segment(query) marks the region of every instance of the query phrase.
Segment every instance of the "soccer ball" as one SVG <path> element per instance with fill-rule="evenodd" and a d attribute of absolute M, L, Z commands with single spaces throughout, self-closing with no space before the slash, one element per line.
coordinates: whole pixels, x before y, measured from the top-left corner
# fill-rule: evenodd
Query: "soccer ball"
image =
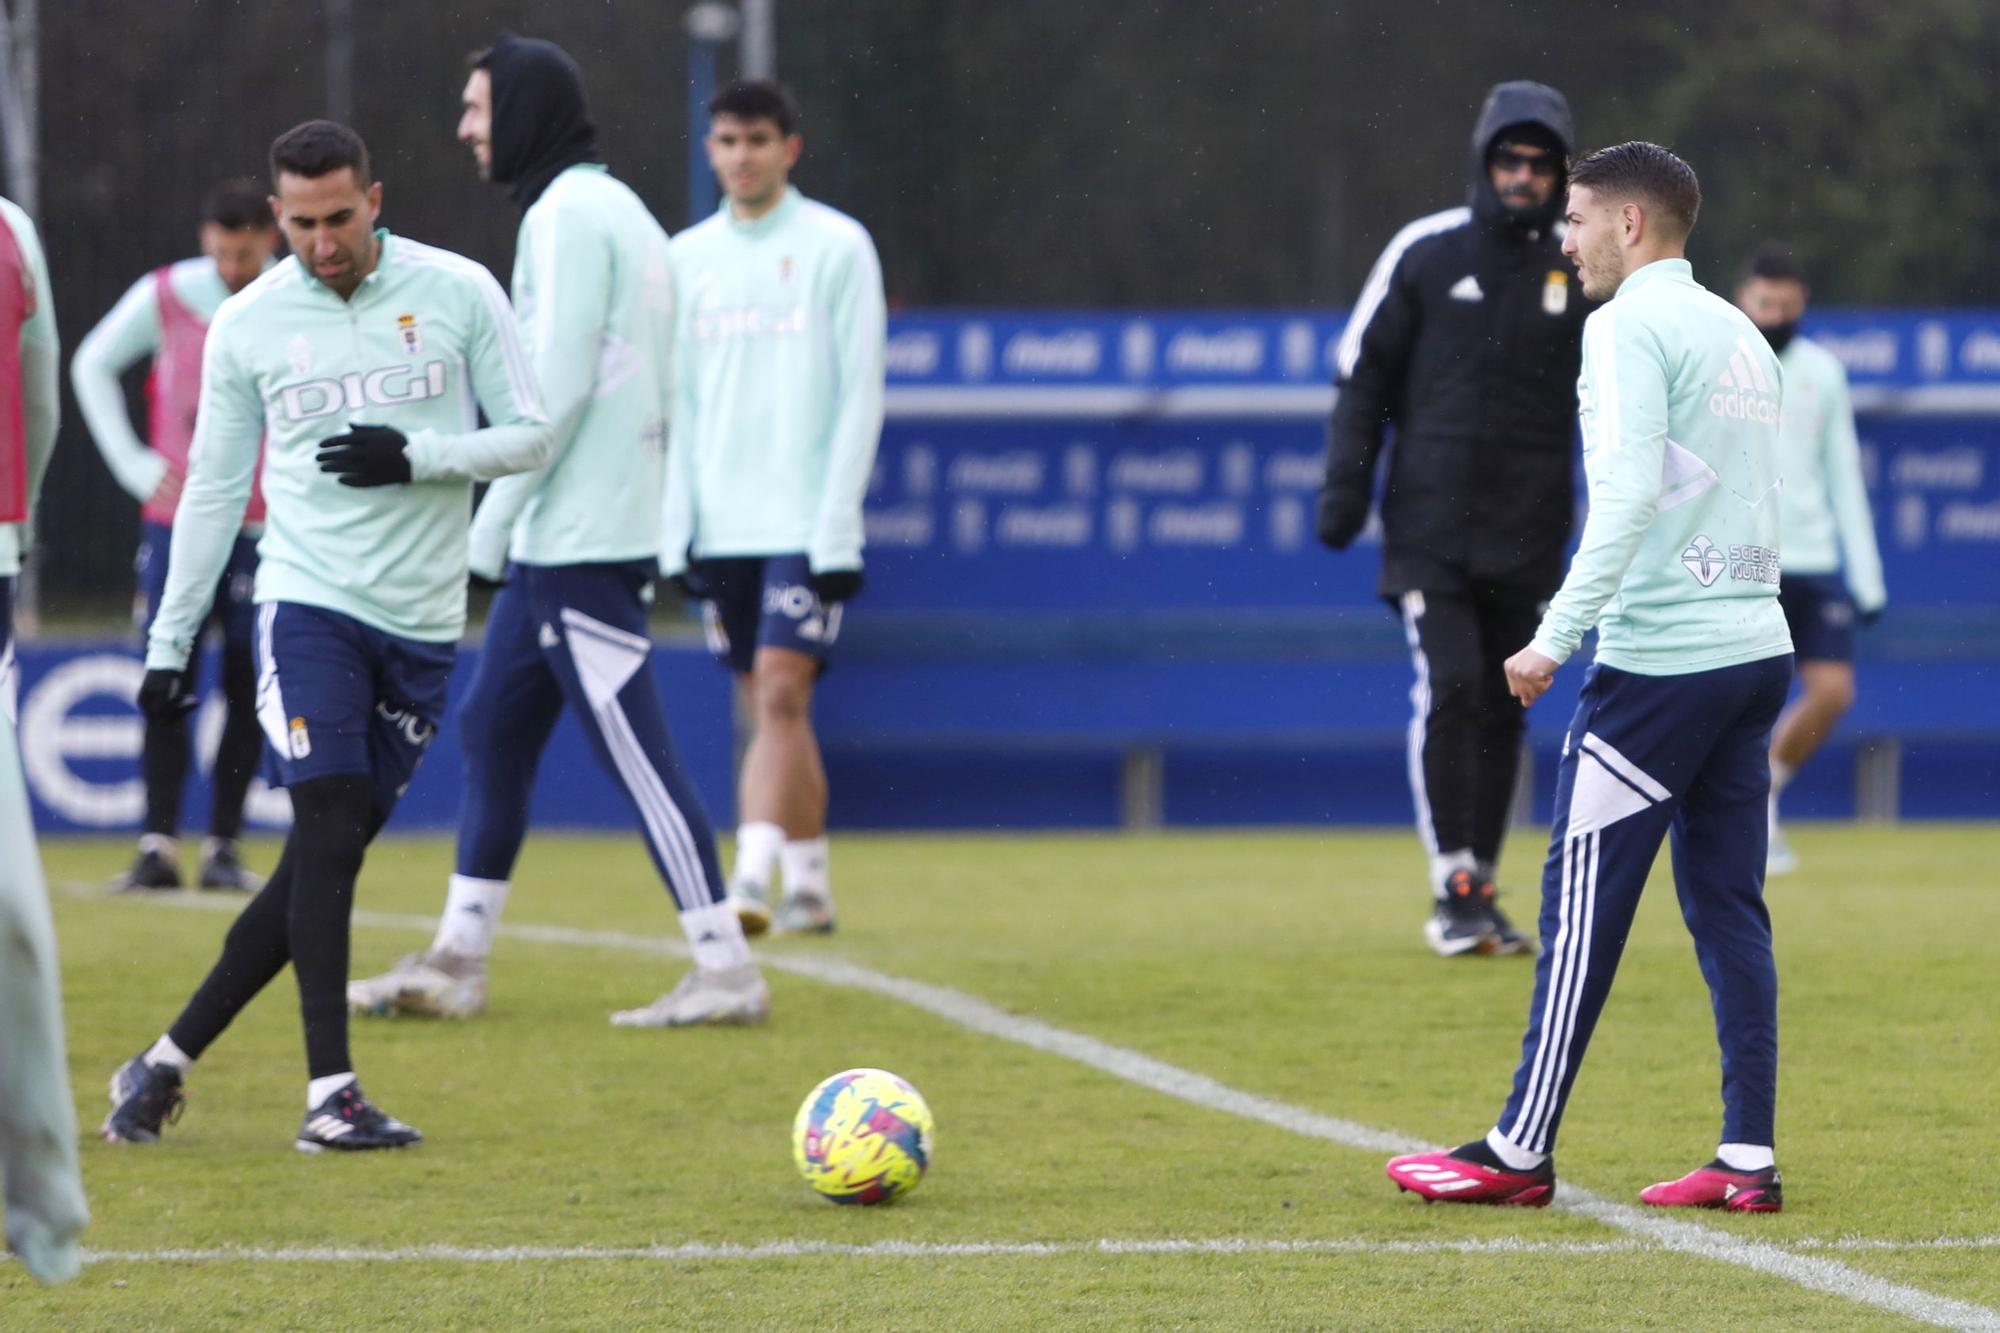
<path fill-rule="evenodd" d="M 869 1205 L 887 1202 L 913 1190 L 927 1169 L 932 1153 L 933 1120 L 930 1110 L 915 1088 L 897 1075 L 880 1069 L 860 1068 L 837 1073 L 816 1086 L 799 1109 L 793 1127 L 794 1161 L 811 1188 L 835 1203 Z"/>

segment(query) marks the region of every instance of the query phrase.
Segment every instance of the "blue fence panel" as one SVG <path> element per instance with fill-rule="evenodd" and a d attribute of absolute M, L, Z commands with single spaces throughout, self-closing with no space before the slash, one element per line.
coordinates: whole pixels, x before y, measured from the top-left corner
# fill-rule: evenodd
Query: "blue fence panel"
<path fill-rule="evenodd" d="M 816 707 L 840 825 L 906 827 L 1105 826 L 1121 818 L 1120 777 L 1135 751 L 1157 755 L 1169 823 L 1399 822 L 1409 817 L 1404 748 L 1411 671 L 1399 624 L 1376 596 L 1376 530 L 1342 556 L 1321 550 L 1311 530 L 1341 314 L 1322 312 L 945 312 L 900 315 L 891 322 L 889 416 L 866 504 L 869 588 L 850 612 Z M 1838 742 L 1793 790 L 1791 809 L 1806 816 L 1852 814 L 1857 739 L 1894 736 L 1903 746 L 1903 813 L 1962 817 L 2000 814 L 2000 312 L 1816 311 L 1806 327 L 1849 368 L 1892 606 L 1880 626 L 1862 635 L 1859 701 Z M 25 649 L 24 744 L 42 828 L 128 828 L 138 819 L 136 657 L 125 645 Z M 729 818 L 729 685 L 701 653 L 674 647 L 657 659 L 678 739 L 712 808 Z M 622 801 L 567 722 L 552 743 L 536 794 L 536 821 L 576 827 L 627 827 Z M 400 827 L 448 827 L 456 816 L 459 765 L 449 724 L 397 816 Z M 1541 806 L 1582 672 L 1577 663 L 1529 716 Z M 256 814 L 283 816 L 282 802 L 259 792 Z M 211 699 L 199 719 L 213 738 L 220 704 Z"/>
<path fill-rule="evenodd" d="M 137 828 L 143 813 L 143 788 L 138 768 L 142 722 L 132 703 L 144 671 L 136 645 L 121 642 L 22 645 L 19 655 L 22 674 L 19 719 L 22 755 L 37 827 L 44 832 L 97 832 Z M 667 699 L 676 747 L 710 810 L 723 818 L 732 817 L 730 685 L 704 652 L 664 647 L 655 653 L 655 667 Z M 619 787 L 600 771 L 579 726 L 565 716 L 544 752 L 533 797 L 532 822 L 539 827 L 618 829 L 637 827 Z M 391 830 L 448 829 L 457 823 L 462 774 L 456 722 L 457 701 L 470 676 L 472 652 L 463 650 L 453 674 L 448 715 L 395 814 Z M 223 719 L 219 685 L 211 678 L 203 681 L 203 702 L 195 715 L 197 766 L 185 797 L 184 829 L 205 831 L 210 798 L 208 775 Z M 277 828 L 289 824 L 289 803 L 260 780 L 254 784 L 247 812 L 252 828 Z"/>

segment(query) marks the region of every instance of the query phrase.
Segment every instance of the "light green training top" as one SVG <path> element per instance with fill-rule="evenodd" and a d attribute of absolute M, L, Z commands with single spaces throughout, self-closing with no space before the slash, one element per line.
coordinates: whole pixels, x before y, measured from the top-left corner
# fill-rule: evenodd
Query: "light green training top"
<path fill-rule="evenodd" d="M 382 232 L 379 263 L 346 301 L 293 258 L 281 263 L 221 305 L 207 335 L 195 439 L 173 534 L 167 588 L 148 643 L 148 668 L 182 668 L 242 521 L 262 438 L 266 440 L 263 485 L 267 508 L 254 600 L 294 602 L 338 611 L 385 632 L 421 641 L 452 642 L 464 631 L 471 482 L 540 467 L 551 455 L 555 440 L 507 298 L 485 268 L 458 255 Z M 407 434 L 412 483 L 356 489 L 321 471 L 314 457 L 324 439 L 346 433 L 351 424 L 389 425 Z M 483 408 L 491 426 L 478 430 L 475 408 Z"/>
<path fill-rule="evenodd" d="M 56 439 L 60 412 L 58 377 L 59 346 L 53 298 L 44 251 L 35 228 L 25 212 L 11 201 L 0 197 L 0 211 L 16 239 L 36 295 L 35 311 L 20 329 L 20 366 L 30 520 Z M 0 578 L 19 573 L 32 522 L 0 524 Z"/>
<path fill-rule="evenodd" d="M 108 468 L 125 492 L 143 503 L 154 495 L 168 471 L 168 461 L 143 441 L 131 422 L 120 377 L 128 368 L 158 351 L 161 332 L 157 281 L 151 272 L 138 279 L 77 346 L 71 360 L 71 381 L 83 418 Z M 174 294 L 193 316 L 207 324 L 230 293 L 211 258 L 198 256 L 176 262 L 167 276 Z"/>
<path fill-rule="evenodd" d="M 863 540 L 862 505 L 882 425 L 886 342 L 886 306 L 879 263 L 872 241 L 860 223 L 789 188 L 782 200 L 759 220 L 739 220 L 726 199 L 715 215 L 677 236 L 672 243 L 681 304 L 676 351 L 677 369 L 662 566 L 669 575 L 684 568 L 690 544 L 698 557 L 806 553 L 813 571 L 860 569 Z"/>
<path fill-rule="evenodd" d="M 1599 630 L 1597 662 L 1641 675 L 1675 675 L 1724 667 L 1791 652 L 1788 628 L 1778 602 L 1781 370 L 1763 335 L 1740 310 L 1696 283 L 1686 259 L 1665 259 L 1638 268 L 1585 324 L 1578 394 L 1589 510 L 1576 555 L 1530 646 L 1561 663 L 1593 625 Z"/>
<path fill-rule="evenodd" d="M 1860 612 L 1878 612 L 1886 602 L 1882 565 L 1868 502 L 1845 370 L 1829 351 L 1808 339 L 1795 336 L 1779 359 L 1786 381 L 1780 428 L 1784 489 L 1782 509 L 1785 566 L 1788 573 L 1823 575 L 1845 570 L 1846 584 Z"/>
<path fill-rule="evenodd" d="M 512 291 L 524 338 L 556 436 L 556 456 L 543 470 L 503 478 L 490 488 L 475 518 L 471 536 L 471 568 L 496 579 L 507 559 L 542 565 L 657 558 L 659 553 L 671 387 L 675 291 L 668 237 L 636 195 L 599 165 L 586 163 L 562 171 L 524 215 L 518 237 Z"/>

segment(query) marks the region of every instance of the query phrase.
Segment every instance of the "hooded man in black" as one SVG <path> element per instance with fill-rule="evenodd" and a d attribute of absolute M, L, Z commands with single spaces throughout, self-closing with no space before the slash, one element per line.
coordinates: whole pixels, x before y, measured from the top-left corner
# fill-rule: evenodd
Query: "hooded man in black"
<path fill-rule="evenodd" d="M 483 177 L 510 187 L 510 199 L 525 213 L 560 173 L 576 164 L 600 162 L 595 127 L 588 113 L 580 70 L 571 56 L 553 43 L 505 32 L 475 62 L 491 76 L 491 127 L 484 155 L 479 159 Z"/>
<path fill-rule="evenodd" d="M 1525 80 L 1493 87 L 1471 136 L 1471 204 L 1421 218 L 1400 230 L 1374 266 L 1338 347 L 1338 389 L 1316 522 L 1322 543 L 1342 551 L 1362 533 L 1375 492 L 1377 463 L 1395 428 L 1381 504 L 1382 593 L 1401 613 L 1417 674 L 1410 738 L 1410 774 L 1419 830 L 1429 854 L 1435 907 L 1425 937 L 1441 956 L 1527 951 L 1528 943 L 1495 907 L 1495 873 L 1517 779 L 1525 717 L 1506 687 L 1501 663 L 1534 633 L 1543 605 L 1559 585 L 1573 515 L 1573 440 L 1582 325 L 1590 307 L 1559 247 L 1567 158 L 1574 142 L 1571 114 L 1560 92 Z"/>
<path fill-rule="evenodd" d="M 443 916 L 431 947 L 347 988 L 350 1010 L 366 1014 L 469 1018 L 483 1012 L 488 994 L 488 956 L 525 837 L 538 763 L 561 713 L 570 712 L 631 810 L 688 938 L 696 967 L 653 1004 L 613 1014 L 613 1025 L 651 1027 L 762 1023 L 770 1000 L 733 908 L 721 900 L 723 883 L 712 825 L 671 741 L 648 636 L 648 613 L 659 560 L 677 304 L 670 240 L 638 196 L 600 164 L 579 69 L 558 46 L 504 32 L 467 76 L 458 131 L 486 179 L 507 186 L 522 215 L 512 283 L 527 363 L 557 434 L 556 455 L 543 470 L 497 481 L 487 489 L 468 536 L 468 569 L 498 583 L 478 658 L 457 714 L 465 762 L 459 838 Z"/>

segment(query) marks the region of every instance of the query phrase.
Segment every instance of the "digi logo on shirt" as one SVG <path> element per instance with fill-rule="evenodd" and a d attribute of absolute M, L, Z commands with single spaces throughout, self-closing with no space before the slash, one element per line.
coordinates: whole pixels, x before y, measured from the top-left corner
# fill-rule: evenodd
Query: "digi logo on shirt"
<path fill-rule="evenodd" d="M 696 312 L 693 318 L 693 331 L 696 342 L 703 344 L 804 334 L 808 325 L 805 306 L 796 305 L 786 308 L 755 306 L 733 309 Z"/>
<path fill-rule="evenodd" d="M 406 363 L 338 376 L 304 380 L 278 388 L 273 397 L 286 420 L 298 422 L 359 410 L 369 406 L 391 406 L 441 397 L 446 391 L 446 362 L 440 358 L 416 366 Z"/>

